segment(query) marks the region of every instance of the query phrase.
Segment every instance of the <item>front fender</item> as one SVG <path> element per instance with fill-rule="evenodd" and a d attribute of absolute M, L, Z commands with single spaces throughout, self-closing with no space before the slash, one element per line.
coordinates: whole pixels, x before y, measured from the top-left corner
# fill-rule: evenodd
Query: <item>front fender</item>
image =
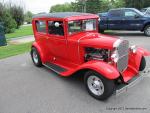
<path fill-rule="evenodd" d="M 150 52 L 147 50 L 143 48 L 139 47 L 138 46 L 137 51 L 136 53 L 130 53 L 129 58 L 129 65 L 136 69 L 138 71 L 140 66 L 141 60 L 143 56 L 150 56 Z"/>
<path fill-rule="evenodd" d="M 93 70 L 99 73 L 103 76 L 108 79 L 115 79 L 119 77 L 120 75 L 120 74 L 116 68 L 111 65 L 109 65 L 109 64 L 102 61 L 91 61 L 84 63 L 84 64 L 77 68 L 77 70 L 87 69 L 92 70 Z"/>
<path fill-rule="evenodd" d="M 150 56 L 150 52 L 147 50 L 141 47 L 138 47 L 137 51 L 138 49 L 138 53 L 139 52 L 144 56 Z"/>

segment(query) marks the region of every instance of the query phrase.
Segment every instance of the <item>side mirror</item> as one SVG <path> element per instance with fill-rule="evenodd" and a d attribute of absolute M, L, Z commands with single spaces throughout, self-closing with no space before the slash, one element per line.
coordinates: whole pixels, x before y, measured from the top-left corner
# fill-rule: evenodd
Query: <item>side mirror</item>
<path fill-rule="evenodd" d="M 55 22 L 54 26 L 55 24 L 55 27 L 59 27 L 60 26 L 59 22 Z"/>
<path fill-rule="evenodd" d="M 135 15 L 135 18 L 140 18 L 140 16 L 139 15 Z"/>

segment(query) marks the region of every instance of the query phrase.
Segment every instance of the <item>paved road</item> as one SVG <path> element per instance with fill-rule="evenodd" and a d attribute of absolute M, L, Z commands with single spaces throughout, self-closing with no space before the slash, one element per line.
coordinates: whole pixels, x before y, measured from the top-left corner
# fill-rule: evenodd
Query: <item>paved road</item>
<path fill-rule="evenodd" d="M 20 55 L 5 59 L 0 60 L 0 113 L 111 113 L 150 113 L 150 77 L 147 77 L 138 84 L 126 92 L 118 96 L 113 96 L 104 102 L 98 101 L 93 98 L 89 96 L 84 87 L 83 83 L 81 79 L 77 77 L 65 78 L 59 76 L 55 73 L 43 67 L 41 68 L 36 68 L 32 63 L 29 53 Z M 149 41 L 150 43 L 150 38 L 146 37 L 143 37 L 139 34 L 135 34 L 135 36 L 129 35 L 127 37 L 123 35 L 125 38 L 136 44 L 139 44 L 149 49 L 150 50 Z M 123 111 L 123 108 L 130 108 Z M 136 107 L 139 110 L 135 110 Z"/>

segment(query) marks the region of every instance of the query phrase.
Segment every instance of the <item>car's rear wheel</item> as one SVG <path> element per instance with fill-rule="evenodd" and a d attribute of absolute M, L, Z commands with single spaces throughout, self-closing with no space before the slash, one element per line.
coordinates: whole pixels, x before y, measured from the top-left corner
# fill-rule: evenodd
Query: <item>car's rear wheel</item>
<path fill-rule="evenodd" d="M 141 60 L 140 67 L 139 66 L 139 71 L 143 71 L 145 69 L 146 65 L 146 61 L 144 57 L 144 55 Z"/>
<path fill-rule="evenodd" d="M 114 82 L 113 80 L 109 80 L 105 78 L 101 75 L 96 72 L 92 71 L 89 71 L 85 73 L 84 80 L 85 85 L 90 95 L 99 100 L 104 100 L 111 96 L 113 93 L 115 86 Z"/>
<path fill-rule="evenodd" d="M 31 56 L 32 60 L 35 65 L 35 66 L 40 67 L 42 66 L 42 64 L 40 56 L 36 48 L 34 47 L 32 47 L 31 52 Z"/>
<path fill-rule="evenodd" d="M 145 35 L 150 37 L 150 25 L 147 25 L 144 29 L 144 33 Z"/>
<path fill-rule="evenodd" d="M 104 33 L 104 30 L 101 30 L 100 28 L 99 33 Z"/>

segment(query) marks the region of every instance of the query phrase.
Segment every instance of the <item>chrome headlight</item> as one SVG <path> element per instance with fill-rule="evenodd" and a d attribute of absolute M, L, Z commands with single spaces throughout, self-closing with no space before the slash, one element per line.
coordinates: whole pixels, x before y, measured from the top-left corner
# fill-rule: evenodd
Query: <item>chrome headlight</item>
<path fill-rule="evenodd" d="M 138 52 L 137 51 L 137 49 L 136 45 L 134 45 L 130 47 L 130 50 L 134 53 Z"/>
<path fill-rule="evenodd" d="M 111 58 L 116 64 L 118 62 L 119 58 L 118 52 L 116 51 L 115 50 L 111 56 Z"/>
<path fill-rule="evenodd" d="M 115 48 L 119 46 L 122 41 L 123 40 L 119 39 L 115 41 L 113 45 L 113 48 Z"/>

